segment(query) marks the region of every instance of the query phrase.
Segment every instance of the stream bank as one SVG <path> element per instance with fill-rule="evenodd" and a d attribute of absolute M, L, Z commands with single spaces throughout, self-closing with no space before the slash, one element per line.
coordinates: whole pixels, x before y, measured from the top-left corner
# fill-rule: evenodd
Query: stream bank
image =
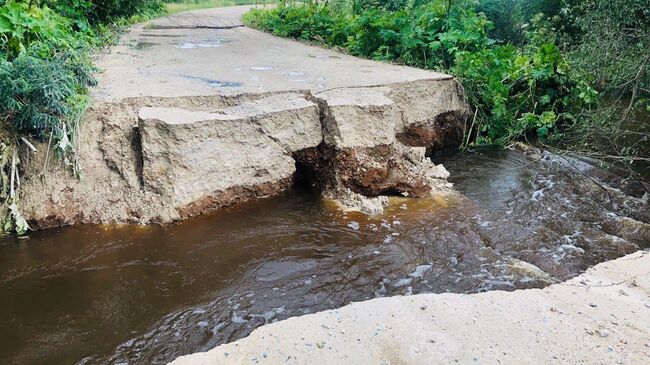
<path fill-rule="evenodd" d="M 291 319 L 260 328 L 243 340 L 220 346 L 207 352 L 181 357 L 169 365 L 256 364 L 396 364 L 413 365 L 461 363 L 510 364 L 620 364 L 641 365 L 650 362 L 650 297 L 650 253 L 641 251 L 594 267 L 574 279 L 539 290 L 524 290 L 512 292 L 495 291 L 470 295 L 448 294 L 425 294 L 408 297 L 381 298 L 354 304 L 338 309 Z"/>

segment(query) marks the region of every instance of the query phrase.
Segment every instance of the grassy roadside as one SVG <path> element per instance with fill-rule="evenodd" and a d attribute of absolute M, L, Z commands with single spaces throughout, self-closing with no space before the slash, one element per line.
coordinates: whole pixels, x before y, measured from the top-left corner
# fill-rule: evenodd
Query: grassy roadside
<path fill-rule="evenodd" d="M 277 3 L 277 0 L 181 0 L 173 1 L 167 1 L 166 6 L 167 14 L 174 14 L 187 11 L 204 9 L 221 7 L 243 5 L 254 5 L 273 4 Z"/>

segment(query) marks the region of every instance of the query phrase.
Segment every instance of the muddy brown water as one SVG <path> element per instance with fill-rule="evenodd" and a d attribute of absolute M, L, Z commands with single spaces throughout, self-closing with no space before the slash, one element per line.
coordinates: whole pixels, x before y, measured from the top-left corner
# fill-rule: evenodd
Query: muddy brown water
<path fill-rule="evenodd" d="M 0 364 L 163 364 L 183 354 L 204 350 L 243 337 L 260 325 L 290 317 L 343 306 L 351 302 L 383 296 L 438 292 L 466 293 L 540 287 L 575 276 L 594 264 L 648 247 L 647 236 L 626 233 L 620 229 L 621 215 L 648 222 L 647 201 L 619 194 L 613 197 L 583 175 L 549 163 L 532 161 L 514 151 L 486 149 L 439 159 L 449 168 L 460 195 L 422 200 L 394 199 L 387 215 L 376 219 L 337 211 L 312 192 L 301 190 L 223 210 L 216 214 L 171 226 L 123 227 L 83 226 L 31 233 L 28 239 L 3 238 L 0 249 Z"/>

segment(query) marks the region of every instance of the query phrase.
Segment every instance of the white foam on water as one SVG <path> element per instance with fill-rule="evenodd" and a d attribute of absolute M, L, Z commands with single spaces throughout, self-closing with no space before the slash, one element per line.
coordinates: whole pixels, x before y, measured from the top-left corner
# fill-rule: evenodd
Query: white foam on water
<path fill-rule="evenodd" d="M 533 201 L 538 201 L 542 198 L 544 197 L 544 188 L 543 188 L 533 192 L 531 199 Z"/>
<path fill-rule="evenodd" d="M 408 275 L 411 277 L 416 278 L 420 278 L 428 271 L 432 268 L 432 264 L 427 264 L 423 265 L 418 265 L 413 272 Z"/>
<path fill-rule="evenodd" d="M 239 316 L 236 311 L 233 311 L 232 318 L 231 316 L 231 321 L 234 323 L 242 324 L 243 323 L 247 323 L 248 321 L 242 317 Z"/>
<path fill-rule="evenodd" d="M 279 314 L 283 313 L 285 310 L 285 306 L 280 307 L 274 308 L 270 310 L 260 314 L 251 314 L 252 319 L 253 318 L 261 318 L 265 320 L 265 322 L 268 322 L 273 319 Z"/>
<path fill-rule="evenodd" d="M 221 329 L 225 326 L 225 323 L 223 322 L 221 322 L 219 323 L 213 327 L 212 327 L 211 331 L 213 335 L 217 335 Z"/>
<path fill-rule="evenodd" d="M 410 285 L 412 281 L 412 278 L 399 278 L 396 282 L 391 285 L 394 287 L 400 287 L 408 285 Z"/>
<path fill-rule="evenodd" d="M 360 226 L 360 224 L 359 223 L 355 221 L 351 221 L 351 222 L 347 224 L 347 228 L 348 227 L 354 230 L 359 230 Z"/>

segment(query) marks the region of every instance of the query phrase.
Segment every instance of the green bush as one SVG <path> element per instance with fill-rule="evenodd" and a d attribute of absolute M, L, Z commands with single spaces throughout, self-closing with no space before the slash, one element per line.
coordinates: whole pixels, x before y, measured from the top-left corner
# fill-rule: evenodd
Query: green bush
<path fill-rule="evenodd" d="M 561 10 L 563 0 L 479 0 L 477 6 L 477 11 L 483 13 L 495 25 L 490 32 L 491 37 L 503 43 L 509 43 L 520 45 L 525 42 L 525 34 L 526 30 L 534 16 L 541 13 L 550 18 L 557 16 Z"/>
<path fill-rule="evenodd" d="M 76 162 L 76 134 L 80 117 L 88 103 L 87 88 L 95 84 L 94 71 L 88 56 L 89 51 L 111 39 L 112 30 L 116 27 L 163 11 L 163 2 L 159 0 L 0 0 L 0 124 L 0 222 L 5 231 L 11 230 L 21 233 L 28 227 L 19 212 L 15 189 L 18 179 L 16 151 L 21 136 L 30 136 L 50 141 L 55 153 L 78 175 L 80 170 Z"/>
<path fill-rule="evenodd" d="M 570 68 L 571 77 L 593 84 L 602 93 L 602 101 L 598 107 L 585 111 L 575 118 L 574 122 L 558 136 L 558 141 L 565 148 L 610 161 L 622 161 L 637 171 L 650 170 L 650 8 L 645 0 L 567 0 L 564 9 L 564 30 L 563 39 Z M 646 171 L 646 178 L 650 177 Z"/>
<path fill-rule="evenodd" d="M 544 138 L 557 129 L 558 124 L 572 123 L 575 118 L 574 114 L 595 103 L 597 93 L 588 83 L 571 77 L 569 73 L 570 67 L 567 59 L 556 44 L 556 34 L 550 29 L 551 24 L 539 15 L 532 20 L 532 29 L 525 33 L 525 45 L 521 47 L 510 45 L 489 46 L 477 52 L 469 51 L 457 52 L 456 62 L 450 71 L 462 80 L 467 92 L 470 104 L 476 108 L 478 119 L 477 142 L 502 144 L 525 135 L 529 131 L 535 131 L 536 137 Z"/>
<path fill-rule="evenodd" d="M 471 105 L 476 111 L 472 126 L 477 143 L 505 144 L 514 139 L 531 135 L 542 138 L 553 132 L 557 125 L 569 123 L 575 111 L 594 101 L 595 92 L 587 84 L 570 78 L 568 74 L 568 63 L 558 47 L 553 24 L 541 16 L 534 18 L 521 46 L 499 44 L 488 35 L 494 26 L 483 13 L 477 13 L 471 2 L 439 0 L 392 11 L 386 6 L 367 6 L 357 13 L 333 11 L 328 5 L 314 4 L 287 6 L 282 4 L 276 9 L 250 11 L 243 20 L 251 26 L 270 31 L 278 35 L 323 43 L 341 48 L 354 55 L 379 60 L 387 60 L 413 66 L 450 72 L 462 81 Z"/>
<path fill-rule="evenodd" d="M 52 133 L 58 150 L 64 154 L 73 150 L 71 143 L 76 122 L 83 109 L 87 87 L 94 85 L 93 70 L 87 56 L 88 51 L 102 42 L 99 36 L 104 32 L 104 28 L 91 27 L 86 18 L 96 21 L 105 22 L 158 10 L 163 2 L 156 0 L 125 1 L 119 0 L 99 1 L 77 0 L 45 0 L 41 1 L 7 1 L 0 9 L 0 117 L 11 121 L 16 132 L 43 138 Z"/>
<path fill-rule="evenodd" d="M 47 7 L 41 8 L 33 6 L 31 7 L 26 3 L 9 2 L 0 8 L 0 53 L 4 58 L 11 60 L 27 50 L 33 44 L 37 44 L 42 57 L 47 58 L 56 50 L 78 48 L 85 41 L 86 33 L 81 37 L 71 31 L 72 21 L 60 15 Z"/>
<path fill-rule="evenodd" d="M 86 20 L 93 25 L 104 24 L 114 22 L 119 22 L 123 19 L 135 16 L 148 16 L 158 14 L 164 11 L 165 6 L 163 0 L 42 0 L 36 2 L 41 6 L 46 5 L 67 17 L 73 19 L 82 19 Z"/>
<path fill-rule="evenodd" d="M 572 45 L 569 55 L 575 71 L 579 77 L 587 78 L 602 90 L 616 92 L 622 87 L 634 87 L 636 81 L 641 89 L 650 90 L 650 61 L 650 7 L 647 1 L 639 0 L 570 0 L 565 10 L 568 21 L 572 26 L 567 37 Z"/>

